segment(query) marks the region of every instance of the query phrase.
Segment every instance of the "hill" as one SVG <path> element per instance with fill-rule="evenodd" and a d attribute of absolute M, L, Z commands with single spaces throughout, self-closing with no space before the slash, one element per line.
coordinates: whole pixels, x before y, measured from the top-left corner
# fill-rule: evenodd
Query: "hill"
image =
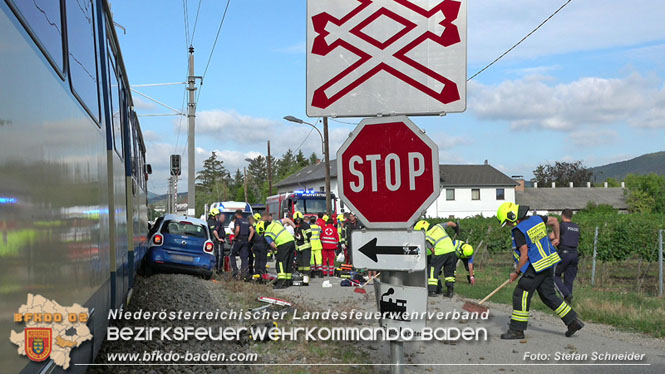
<path fill-rule="evenodd" d="M 665 151 L 647 154 L 628 160 L 591 168 L 590 169 L 593 173 L 592 179 L 594 183 L 599 183 L 604 181 L 608 178 L 614 178 L 619 181 L 623 180 L 628 174 L 646 174 L 655 173 L 661 175 L 665 175 Z"/>
<path fill-rule="evenodd" d="M 151 204 L 166 204 L 166 201 L 168 197 L 168 194 L 164 194 L 160 195 L 150 192 L 148 194 L 148 203 Z M 178 195 L 178 201 L 180 202 L 185 201 L 186 203 L 187 196 L 187 192 L 179 192 Z"/>

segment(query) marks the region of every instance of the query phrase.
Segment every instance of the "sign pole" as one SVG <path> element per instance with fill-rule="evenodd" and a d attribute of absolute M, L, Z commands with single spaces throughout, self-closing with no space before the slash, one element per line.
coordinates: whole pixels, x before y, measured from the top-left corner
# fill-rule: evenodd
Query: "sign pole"
<path fill-rule="evenodd" d="M 331 190 L 330 179 L 330 167 L 329 146 L 328 123 L 328 117 L 323 117 L 324 143 L 325 151 L 324 149 L 325 157 L 325 181 L 326 203 L 326 210 L 328 215 L 332 216 Z"/>
<path fill-rule="evenodd" d="M 390 350 L 392 369 L 392 374 L 404 374 L 404 344 L 402 341 L 398 341 L 392 340 L 390 343 Z M 395 285 L 404 285 L 404 272 L 390 272 L 388 280 L 390 284 Z"/>

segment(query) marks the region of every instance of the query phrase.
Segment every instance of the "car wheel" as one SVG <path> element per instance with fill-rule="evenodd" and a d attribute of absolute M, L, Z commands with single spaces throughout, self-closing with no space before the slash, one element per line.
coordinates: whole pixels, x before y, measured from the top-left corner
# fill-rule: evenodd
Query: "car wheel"
<path fill-rule="evenodd" d="M 211 272 L 207 272 L 203 274 L 203 279 L 208 280 L 210 280 L 212 277 L 213 271 L 209 271 Z"/>

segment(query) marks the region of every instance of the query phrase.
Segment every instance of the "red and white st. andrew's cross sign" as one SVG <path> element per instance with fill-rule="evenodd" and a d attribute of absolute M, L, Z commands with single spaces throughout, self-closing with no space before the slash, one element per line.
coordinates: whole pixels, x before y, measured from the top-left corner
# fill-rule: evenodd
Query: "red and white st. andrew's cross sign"
<path fill-rule="evenodd" d="M 466 107 L 466 0 L 308 0 L 307 65 L 307 115 L 312 116 L 367 116 L 399 114 L 435 114 L 464 111 Z"/>
<path fill-rule="evenodd" d="M 437 145 L 404 115 L 397 117 L 373 118 L 363 120 L 339 149 L 337 155 L 338 177 L 338 190 L 341 198 L 361 219 L 362 223 L 371 228 L 404 228 L 412 226 L 418 218 L 439 196 L 440 188 Z"/>

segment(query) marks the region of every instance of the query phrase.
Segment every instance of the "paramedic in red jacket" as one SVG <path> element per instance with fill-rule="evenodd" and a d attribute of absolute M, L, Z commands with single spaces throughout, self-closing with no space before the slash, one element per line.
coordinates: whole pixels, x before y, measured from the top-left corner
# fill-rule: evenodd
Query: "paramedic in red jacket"
<path fill-rule="evenodd" d="M 325 275 L 331 276 L 334 274 L 335 262 L 335 251 L 338 247 L 339 239 L 337 228 L 333 224 L 333 220 L 329 217 L 326 224 L 322 229 L 321 236 L 321 241 L 323 249 L 322 252 L 322 270 Z"/>

